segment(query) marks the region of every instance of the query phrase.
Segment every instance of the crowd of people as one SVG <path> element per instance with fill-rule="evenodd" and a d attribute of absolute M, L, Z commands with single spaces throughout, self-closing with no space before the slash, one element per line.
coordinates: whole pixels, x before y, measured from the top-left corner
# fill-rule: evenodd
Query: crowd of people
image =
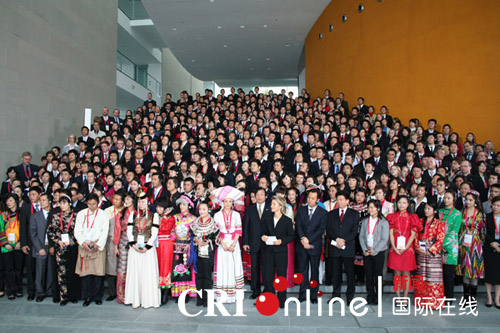
<path fill-rule="evenodd" d="M 385 107 L 368 106 L 361 96 L 351 109 L 342 92 L 335 98 L 325 89 L 324 96 L 313 99 L 304 88 L 298 97 L 284 91 L 262 93 L 257 86 L 249 93 L 232 88 L 227 95 L 223 88 L 216 97 L 210 89 L 191 97 L 185 90 L 176 102 L 169 93 L 161 105 L 149 96 L 142 106 L 124 113 L 104 107 L 90 128 L 82 127 L 81 136 L 69 135 L 67 145 L 52 148 L 34 165 L 30 151 L 22 153 L 22 163 L 8 168 L 1 190 L 0 239 L 0 295 L 13 300 L 23 297 L 22 279 L 26 276 L 28 301 L 42 302 L 46 296 L 63 306 L 83 299 L 83 305 L 101 304 L 107 283 L 107 300 L 139 307 L 158 307 L 186 292 L 200 306 L 207 306 L 207 290 L 214 289 L 220 302 L 235 302 L 237 293 L 248 284 L 254 300 L 264 291 L 275 293 L 275 276 L 284 277 L 292 288 L 300 274 L 299 301 L 305 301 L 308 289 L 312 303 L 317 303 L 320 284 L 333 286 L 332 297 L 340 297 L 344 275 L 347 283 L 346 302 L 351 303 L 357 285 L 366 285 L 368 304 L 378 303 L 377 277 L 393 273 L 404 288 L 396 288 L 396 296 L 409 296 L 411 275 L 422 277 L 422 287 L 414 291 L 414 298 L 428 298 L 433 309 L 453 300 L 455 283 L 463 284 L 463 297 L 475 301 L 479 281 L 484 280 L 487 295 L 486 306 L 500 308 L 500 154 L 496 154 L 492 141 L 478 143 L 471 132 L 462 141 L 450 124 L 440 124 L 434 119 L 428 119 L 426 129 L 417 117 L 405 124 Z M 281 308 L 285 305 L 286 291 L 277 292 Z"/>

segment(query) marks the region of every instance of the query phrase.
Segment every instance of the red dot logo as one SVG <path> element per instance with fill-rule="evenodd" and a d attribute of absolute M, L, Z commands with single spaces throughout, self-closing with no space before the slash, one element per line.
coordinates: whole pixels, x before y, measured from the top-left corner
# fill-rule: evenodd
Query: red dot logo
<path fill-rule="evenodd" d="M 324 294 L 323 293 L 322 291 L 318 291 L 317 293 L 318 297 L 320 297 Z"/>
<path fill-rule="evenodd" d="M 258 311 L 261 315 L 268 316 L 274 315 L 278 310 L 279 308 L 279 301 L 276 295 L 272 293 L 268 292 L 265 292 L 260 295 L 257 299 L 256 303 L 256 307 Z"/>
<path fill-rule="evenodd" d="M 300 284 L 302 283 L 304 279 L 302 274 L 300 273 L 295 273 L 293 276 L 293 280 L 294 284 Z"/>
<path fill-rule="evenodd" d="M 316 288 L 318 285 L 317 281 L 313 280 L 311 280 L 310 283 L 310 287 L 312 288 Z"/>
<path fill-rule="evenodd" d="M 288 282 L 286 278 L 282 277 L 278 277 L 274 279 L 273 284 L 274 287 L 276 291 L 282 292 L 286 290 L 288 286 Z"/>

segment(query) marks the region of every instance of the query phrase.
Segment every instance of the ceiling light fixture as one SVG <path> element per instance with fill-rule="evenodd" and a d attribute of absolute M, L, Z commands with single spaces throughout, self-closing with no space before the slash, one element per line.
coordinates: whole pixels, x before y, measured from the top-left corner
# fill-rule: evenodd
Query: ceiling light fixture
<path fill-rule="evenodd" d="M 173 31 L 177 31 L 177 28 L 172 28 Z"/>
<path fill-rule="evenodd" d="M 242 29 L 246 27 L 243 25 L 241 25 L 240 28 L 242 28 Z"/>
<path fill-rule="evenodd" d="M 221 29 L 222 27 L 221 26 L 217 26 L 217 29 Z"/>
<path fill-rule="evenodd" d="M 342 23 L 345 23 L 347 20 L 347 16 L 345 13 L 342 17 Z"/>
<path fill-rule="evenodd" d="M 265 24 L 264 23 L 263 28 L 267 28 L 269 26 Z"/>
<path fill-rule="evenodd" d="M 227 48 L 229 46 L 226 44 L 222 46 L 225 48 Z"/>
<path fill-rule="evenodd" d="M 331 23 L 329 26 L 329 32 L 332 32 L 333 30 L 333 26 Z"/>
<path fill-rule="evenodd" d="M 266 58 L 267 61 L 271 60 L 269 59 L 271 58 Z"/>
<path fill-rule="evenodd" d="M 318 36 L 319 40 L 322 40 L 322 36 L 323 37 L 322 33 L 318 33 L 320 34 Z"/>
<path fill-rule="evenodd" d="M 359 3 L 358 9 L 358 13 L 362 13 L 364 9 L 364 5 L 361 3 L 360 5 Z"/>

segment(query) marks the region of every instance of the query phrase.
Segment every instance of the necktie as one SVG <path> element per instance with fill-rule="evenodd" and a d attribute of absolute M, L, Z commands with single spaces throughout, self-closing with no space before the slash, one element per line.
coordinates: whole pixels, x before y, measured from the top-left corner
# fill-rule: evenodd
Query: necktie
<path fill-rule="evenodd" d="M 337 174 L 339 170 L 339 168 L 337 164 L 335 166 L 335 173 Z"/>
<path fill-rule="evenodd" d="M 440 197 L 438 197 L 438 202 L 437 204 L 439 207 L 442 201 L 442 198 Z"/>
<path fill-rule="evenodd" d="M 36 212 L 39 212 L 40 208 L 39 210 L 39 204 L 35 204 L 35 208 Z"/>
<path fill-rule="evenodd" d="M 258 209 L 259 219 L 263 218 L 262 217 L 262 207 L 259 203 L 258 208 Z"/>
<path fill-rule="evenodd" d="M 340 221 L 343 222 L 344 214 L 345 214 L 344 210 L 341 210 Z"/>
<path fill-rule="evenodd" d="M 309 208 L 309 220 L 311 220 L 313 213 L 313 209 L 311 208 Z"/>

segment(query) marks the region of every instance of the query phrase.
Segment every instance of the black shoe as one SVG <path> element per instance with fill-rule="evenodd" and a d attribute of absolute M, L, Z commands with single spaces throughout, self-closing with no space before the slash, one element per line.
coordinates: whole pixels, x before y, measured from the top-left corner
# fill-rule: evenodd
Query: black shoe
<path fill-rule="evenodd" d="M 95 303 L 97 305 L 102 305 L 102 300 L 96 300 Z"/>
<path fill-rule="evenodd" d="M 69 302 L 65 300 L 66 301 L 61 301 L 60 304 L 60 306 L 64 306 Z"/>
<path fill-rule="evenodd" d="M 260 294 L 254 293 L 248 298 L 253 299 L 258 299 L 256 298 L 260 296 Z"/>
<path fill-rule="evenodd" d="M 60 302 L 60 298 L 53 297 L 55 298 L 51 299 L 53 300 L 53 303 L 59 303 Z"/>
<path fill-rule="evenodd" d="M 302 303 L 306 301 L 306 299 L 299 299 L 299 302 Z"/>
<path fill-rule="evenodd" d="M 4 292 L 0 292 L 0 297 L 1 299 L 4 295 Z"/>
<path fill-rule="evenodd" d="M 347 301 L 346 305 L 349 306 L 350 306 L 350 305 L 352 301 L 353 300 L 347 300 Z"/>
<path fill-rule="evenodd" d="M 280 303 L 279 308 L 283 309 L 285 306 L 284 302 L 283 304 L 281 304 Z"/>
<path fill-rule="evenodd" d="M 179 297 L 176 297 L 175 300 L 176 305 L 179 301 Z"/>
<path fill-rule="evenodd" d="M 14 295 L 8 295 L 8 299 L 11 300 L 15 300 L 16 296 Z"/>
<path fill-rule="evenodd" d="M 495 307 L 498 309 L 500 309 L 500 305 L 496 305 L 495 303 Z"/>
<path fill-rule="evenodd" d="M 33 295 L 28 295 L 27 300 L 29 301 L 33 301 L 35 298 L 35 296 Z"/>
<path fill-rule="evenodd" d="M 196 303 L 196 307 L 197 306 L 199 307 L 203 305 L 203 300 L 200 298 L 198 298 Z"/>
<path fill-rule="evenodd" d="M 185 298 L 185 304 L 187 304 L 190 300 L 191 296 L 190 298 L 189 296 Z"/>
<path fill-rule="evenodd" d="M 87 300 L 86 298 L 83 304 L 84 307 L 86 307 L 90 305 L 91 301 L 88 297 Z"/>
<path fill-rule="evenodd" d="M 325 284 L 323 285 L 327 286 L 331 286 L 332 284 L 332 282 L 325 282 Z"/>
<path fill-rule="evenodd" d="M 14 295 L 18 298 L 22 298 L 23 296 L 24 295 L 20 292 L 18 292 Z"/>
<path fill-rule="evenodd" d="M 71 300 L 71 303 L 75 304 L 78 303 L 78 300 Z"/>
<path fill-rule="evenodd" d="M 40 296 L 36 297 L 36 302 L 42 302 L 44 300 L 44 296 Z"/>
<path fill-rule="evenodd" d="M 318 302 L 318 300 L 316 299 L 312 299 L 311 302 L 313 304 L 317 304 Z"/>
<path fill-rule="evenodd" d="M 106 300 L 107 302 L 112 301 L 116 299 L 116 296 L 111 296 L 110 294 L 110 296 L 106 298 Z"/>
<path fill-rule="evenodd" d="M 203 302 L 203 307 L 207 308 L 206 307 L 208 306 L 207 303 L 208 302 Z"/>

